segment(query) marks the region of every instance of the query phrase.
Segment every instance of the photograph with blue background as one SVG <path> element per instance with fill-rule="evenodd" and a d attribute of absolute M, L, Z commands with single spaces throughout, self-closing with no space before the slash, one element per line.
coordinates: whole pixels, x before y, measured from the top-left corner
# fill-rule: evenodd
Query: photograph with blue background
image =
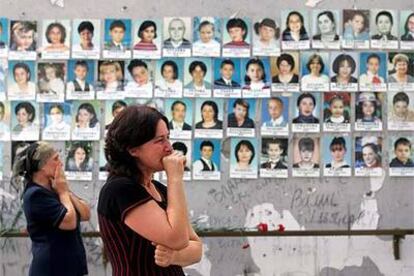
<path fill-rule="evenodd" d="M 247 102 L 249 106 L 247 116 L 253 120 L 255 120 L 256 114 L 256 99 L 248 98 L 250 99 L 241 99 Z M 228 102 L 227 110 L 227 114 L 233 113 L 233 106 L 235 102 L 238 99 L 229 99 Z"/>
<path fill-rule="evenodd" d="M 6 18 L 1 17 L 0 20 L 0 49 L 5 48 L 8 44 L 8 19 Z"/>
<path fill-rule="evenodd" d="M 12 84 L 10 83 L 15 83 L 14 77 L 13 73 L 14 74 L 13 69 L 16 64 L 22 63 L 26 64 L 29 68 L 30 72 L 30 76 L 29 81 L 31 82 L 35 82 L 35 61 L 9 61 L 8 66 L 8 85 Z"/>
<path fill-rule="evenodd" d="M 52 122 L 51 116 L 50 114 L 51 108 L 57 105 L 61 106 L 63 110 L 63 121 L 70 125 L 72 117 L 71 104 L 68 102 L 65 103 L 45 103 L 44 106 L 44 126 L 47 126 L 51 124 Z"/>
<path fill-rule="evenodd" d="M 221 140 L 217 139 L 194 139 L 193 150 L 193 162 L 200 159 L 201 157 L 201 151 L 200 146 L 203 141 L 210 141 L 213 145 L 214 146 L 213 153 L 211 159 L 217 166 L 219 171 L 220 170 L 221 152 Z"/>
<path fill-rule="evenodd" d="M 241 82 L 240 63 L 240 59 L 236 58 L 225 58 L 221 59 L 219 58 L 215 58 L 214 61 L 214 80 L 217 80 L 222 78 L 221 74 L 220 73 L 221 65 L 224 60 L 230 60 L 233 62 L 234 66 L 234 71 L 232 76 L 232 80 L 240 84 L 241 86 Z"/>
<path fill-rule="evenodd" d="M 302 76 L 307 75 L 311 73 L 309 69 L 308 71 L 307 65 L 309 61 L 310 62 L 309 58 L 314 54 L 319 55 L 322 59 L 323 65 L 323 69 L 320 75 L 324 74 L 328 76 L 329 76 L 329 64 L 330 66 L 329 53 L 327 52 L 311 52 L 303 51 L 299 54 L 301 55 L 301 60 L 300 65 L 301 63 L 301 68 Z"/>
<path fill-rule="evenodd" d="M 273 98 L 277 98 L 281 100 L 283 104 L 283 108 L 282 115 L 285 121 L 288 122 L 289 118 L 289 97 L 281 96 L 277 96 L 279 97 L 271 97 Z M 263 99 L 262 102 L 262 111 L 261 113 L 262 123 L 266 122 L 271 120 L 271 118 L 268 111 L 268 104 L 270 99 Z"/>
<path fill-rule="evenodd" d="M 380 61 L 378 72 L 378 75 L 382 77 L 386 80 L 387 68 L 387 60 L 386 55 L 388 55 L 384 52 L 362 52 L 360 55 L 360 75 L 361 75 L 367 72 L 367 67 L 368 57 L 374 54 L 380 57 Z"/>
<path fill-rule="evenodd" d="M 254 60 L 257 59 L 261 61 L 263 65 L 264 68 L 263 73 L 263 82 L 266 84 L 270 84 L 271 82 L 271 77 L 269 59 L 267 58 L 255 58 L 251 59 L 245 58 L 241 60 L 242 81 L 242 86 L 247 85 L 246 82 L 246 77 L 248 69 L 247 66 L 250 60 Z"/>
<path fill-rule="evenodd" d="M 186 107 L 185 118 L 185 122 L 188 124 L 192 125 L 193 111 L 193 105 L 192 100 L 183 98 L 179 99 L 166 99 L 165 104 L 166 116 L 170 122 L 172 119 L 172 105 L 176 102 L 182 102 L 184 103 Z"/>
<path fill-rule="evenodd" d="M 235 151 L 237 144 L 244 140 L 252 146 L 253 146 L 253 150 L 254 156 L 250 164 L 250 168 L 255 169 L 257 169 L 258 165 L 258 155 L 260 155 L 260 151 L 258 150 L 257 141 L 255 138 L 232 138 L 231 141 L 231 151 L 230 155 L 231 165 L 233 167 L 237 165 L 236 153 Z"/>
<path fill-rule="evenodd" d="M 118 20 L 122 21 L 124 23 L 125 27 L 125 33 L 122 41 L 122 45 L 127 46 L 125 47 L 130 48 L 131 46 L 131 20 L 129 19 L 105 19 L 105 26 L 104 28 L 105 32 L 104 41 L 107 42 L 111 42 L 112 40 L 112 38 L 110 34 L 110 27 L 113 21 Z"/>
<path fill-rule="evenodd" d="M 95 67 L 95 62 L 92 60 L 69 60 L 68 63 L 68 67 L 67 78 L 68 82 L 73 81 L 74 81 L 76 77 L 74 72 L 75 70 L 75 66 L 78 61 L 86 62 L 88 68 L 86 78 L 86 82 L 90 83 L 90 84 L 94 83 Z"/>

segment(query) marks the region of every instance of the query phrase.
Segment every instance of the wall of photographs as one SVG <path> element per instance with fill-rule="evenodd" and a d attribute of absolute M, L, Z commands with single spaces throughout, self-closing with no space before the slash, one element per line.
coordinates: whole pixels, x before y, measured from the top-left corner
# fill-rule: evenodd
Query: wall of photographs
<path fill-rule="evenodd" d="M 106 178 L 103 148 L 105 132 L 116 114 L 129 104 L 146 104 L 158 108 L 168 117 L 173 147 L 188 156 L 185 180 L 220 180 L 225 173 L 232 178 L 265 178 L 353 176 L 414 176 L 413 150 L 414 102 L 414 11 L 376 10 L 354 10 L 282 10 L 280 23 L 273 18 L 168 17 L 161 19 L 89 19 L 26 21 L 0 18 L 0 141 L 0 155 L 11 150 L 12 156 L 32 141 L 43 140 L 64 142 L 65 172 L 70 180 L 92 181 L 95 161 L 99 159 L 99 181 Z M 229 145 L 229 171 L 221 170 L 223 144 Z M 100 147 L 99 156 L 94 155 L 93 147 Z"/>

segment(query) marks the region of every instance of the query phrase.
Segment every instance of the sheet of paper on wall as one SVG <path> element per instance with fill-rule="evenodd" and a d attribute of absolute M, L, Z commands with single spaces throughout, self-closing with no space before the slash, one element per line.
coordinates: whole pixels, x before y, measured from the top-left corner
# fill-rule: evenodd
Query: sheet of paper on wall
<path fill-rule="evenodd" d="M 64 0 L 50 0 L 50 3 L 55 6 L 57 6 L 63 8 L 64 8 Z"/>
<path fill-rule="evenodd" d="M 324 0 L 307 0 L 305 4 L 306 6 L 314 8 L 315 7 L 321 2 Z"/>

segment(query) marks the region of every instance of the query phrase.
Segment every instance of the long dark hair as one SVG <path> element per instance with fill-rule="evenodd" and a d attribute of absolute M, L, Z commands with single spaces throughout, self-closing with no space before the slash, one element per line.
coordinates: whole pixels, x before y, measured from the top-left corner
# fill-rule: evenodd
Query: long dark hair
<path fill-rule="evenodd" d="M 142 105 L 132 105 L 127 107 L 124 111 L 114 118 L 113 122 L 109 128 L 106 136 L 104 149 L 106 158 L 108 161 L 108 170 L 110 175 L 133 177 L 137 180 L 142 180 L 142 173 L 137 166 L 135 158 L 129 154 L 129 149 L 142 145 L 155 137 L 157 124 L 161 119 L 168 127 L 168 119 L 162 114 L 154 108 Z"/>

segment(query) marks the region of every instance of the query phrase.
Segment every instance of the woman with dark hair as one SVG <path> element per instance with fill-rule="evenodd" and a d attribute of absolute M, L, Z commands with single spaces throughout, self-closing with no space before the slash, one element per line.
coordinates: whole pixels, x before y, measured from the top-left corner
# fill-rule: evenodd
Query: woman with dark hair
<path fill-rule="evenodd" d="M 356 83 L 358 82 L 357 78 L 356 78 L 351 75 L 355 72 L 356 68 L 356 64 L 354 59 L 350 55 L 346 54 L 339 54 L 335 59 L 333 63 L 332 68 L 333 72 L 337 75 L 331 77 L 331 82 L 343 85 L 346 85 L 352 83 Z"/>
<path fill-rule="evenodd" d="M 298 97 L 297 102 L 297 108 L 299 113 L 298 117 L 294 118 L 292 122 L 292 123 L 299 124 L 318 124 L 320 120 L 313 115 L 314 110 L 316 107 L 316 100 L 314 96 L 312 94 L 308 93 L 303 93 Z"/>
<path fill-rule="evenodd" d="M 201 116 L 202 120 L 201 121 L 196 123 L 195 128 L 198 129 L 222 129 L 223 125 L 222 126 L 222 121 L 218 120 L 218 109 L 217 104 L 213 101 L 209 100 L 204 102 L 203 102 L 201 106 Z"/>
<path fill-rule="evenodd" d="M 256 90 L 265 89 L 270 87 L 268 83 L 266 83 L 266 75 L 264 66 L 263 61 L 257 58 L 253 58 L 248 61 L 246 65 L 246 71 L 244 81 L 245 79 L 245 85 L 242 89 L 252 90 Z"/>
<path fill-rule="evenodd" d="M 60 133 L 62 136 L 64 133 L 66 138 L 66 135 L 70 136 L 70 132 L 71 126 L 64 120 L 64 116 L 65 114 L 63 104 L 59 103 L 55 103 L 49 106 L 47 117 L 48 121 L 48 123 L 44 129 L 43 128 L 43 133 Z"/>
<path fill-rule="evenodd" d="M 72 51 L 89 51 L 94 49 L 93 38 L 95 29 L 93 23 L 89 21 L 83 21 L 77 26 L 77 31 L 79 35 L 79 44 L 73 45 L 72 47 Z"/>
<path fill-rule="evenodd" d="M 65 45 L 66 35 L 66 30 L 64 26 L 62 24 L 58 22 L 54 22 L 54 23 L 49 24 L 47 28 L 45 33 L 46 39 L 49 44 L 45 47 L 44 46 L 44 51 L 57 52 L 69 51 L 69 47 Z"/>
<path fill-rule="evenodd" d="M 36 111 L 34 106 L 29 102 L 19 102 L 15 107 L 14 111 L 16 118 L 17 124 L 13 127 L 12 132 L 12 136 L 13 140 L 30 140 L 37 136 L 38 139 L 38 125 L 35 124 L 34 121 L 36 117 Z"/>
<path fill-rule="evenodd" d="M 160 68 L 162 78 L 158 79 L 156 83 L 156 88 L 158 88 L 162 90 L 167 90 L 178 91 L 182 90 L 182 83 L 180 79 L 179 81 L 178 74 L 179 74 L 178 69 L 177 63 L 171 60 L 166 60 L 161 66 L 161 70 Z"/>
<path fill-rule="evenodd" d="M 80 231 L 80 221 L 88 221 L 90 217 L 90 210 L 88 204 L 70 191 L 69 186 L 64 174 L 62 161 L 60 160 L 58 151 L 49 144 L 42 141 L 35 142 L 16 155 L 13 167 L 13 182 L 18 183 L 23 182 L 24 187 L 23 196 L 23 209 L 27 222 L 27 228 L 32 244 L 32 251 L 33 257 L 28 275 L 33 276 L 41 275 L 50 276 L 56 275 L 69 276 L 80 276 L 88 274 L 86 255 Z"/>
<path fill-rule="evenodd" d="M 309 37 L 307 33 L 306 29 L 304 25 L 304 17 L 300 13 L 296 11 L 293 11 L 288 14 L 286 21 L 286 29 L 283 31 L 282 36 L 282 40 L 285 41 L 298 41 L 309 40 Z"/>
<path fill-rule="evenodd" d="M 299 81 L 299 77 L 297 74 L 293 73 L 293 71 L 295 67 L 295 63 L 294 59 L 291 54 L 286 53 L 282 53 L 277 59 L 276 61 L 276 65 L 278 69 L 279 73 L 275 76 L 272 79 L 272 83 L 281 83 L 285 84 L 292 83 L 298 83 Z"/>
<path fill-rule="evenodd" d="M 254 147 L 250 141 L 246 140 L 240 140 L 235 147 L 234 152 L 237 163 L 236 165 L 236 169 L 241 170 L 247 170 L 251 169 L 251 164 L 254 159 L 255 155 L 255 151 Z"/>
<path fill-rule="evenodd" d="M 134 50 L 155 51 L 157 50 L 157 46 L 153 42 L 156 37 L 157 39 L 157 27 L 155 22 L 150 20 L 145 20 L 140 26 L 138 30 L 137 35 L 140 39 L 138 43 L 134 45 Z"/>
<path fill-rule="evenodd" d="M 227 31 L 231 41 L 223 45 L 223 47 L 235 48 L 246 48 L 250 47 L 250 45 L 246 40 L 248 33 L 248 27 L 246 23 L 243 19 L 239 18 L 232 18 L 227 22 L 226 27 Z"/>
<path fill-rule="evenodd" d="M 36 85 L 31 81 L 31 76 L 32 72 L 28 64 L 23 62 L 17 62 L 13 67 L 13 75 L 14 83 L 10 82 L 8 84 L 8 94 L 13 96 L 22 95 L 20 96 L 26 95 L 25 99 L 30 96 L 35 97 Z"/>
<path fill-rule="evenodd" d="M 254 42 L 254 51 L 260 51 L 264 49 L 270 50 L 279 48 L 279 44 L 278 40 L 280 35 L 280 28 L 273 19 L 269 18 L 264 18 L 262 21 L 254 23 L 254 30 L 257 38 Z"/>
<path fill-rule="evenodd" d="M 409 14 L 405 22 L 404 27 L 404 33 L 401 37 L 401 41 L 414 41 L 414 12 L 410 14 Z"/>
<path fill-rule="evenodd" d="M 233 112 L 228 115 L 228 127 L 241 128 L 254 128 L 255 124 L 253 120 L 249 117 L 249 108 L 250 106 L 248 102 L 244 99 L 237 99 L 234 101 L 233 108 Z"/>
<path fill-rule="evenodd" d="M 201 90 L 211 89 L 211 83 L 205 80 L 205 78 L 207 71 L 207 67 L 205 63 L 201 61 L 195 60 L 189 65 L 189 72 L 192 77 L 192 81 L 185 86 L 186 89 L 190 89 Z"/>
<path fill-rule="evenodd" d="M 66 162 L 65 169 L 66 171 L 75 172 L 91 172 L 93 168 L 93 159 L 91 156 L 92 152 L 90 147 L 91 145 L 86 142 L 80 142 L 72 144 L 71 148 L 70 148 Z"/>
<path fill-rule="evenodd" d="M 98 133 L 100 132 L 100 126 L 95 109 L 91 103 L 82 103 L 78 108 L 75 120 L 76 123 L 73 132 L 74 135 L 78 135 L 84 132 L 91 133 L 89 132 Z"/>
<path fill-rule="evenodd" d="M 356 110 L 355 109 L 356 115 L 356 122 L 369 123 L 381 123 L 381 104 L 374 92 L 363 92 L 358 95 Z"/>
<path fill-rule="evenodd" d="M 392 14 L 388 11 L 385 11 L 385 10 L 380 12 L 376 15 L 375 22 L 377 26 L 377 31 L 378 33 L 372 36 L 371 39 L 376 40 L 383 40 L 387 41 L 388 40 L 397 40 L 399 39 L 395 36 L 391 34 L 392 29 L 393 25 L 393 18 Z"/>
<path fill-rule="evenodd" d="M 307 87 L 308 85 L 317 84 L 328 84 L 329 82 L 329 78 L 324 72 L 325 65 L 322 58 L 319 54 L 312 54 L 309 58 L 308 63 L 307 61 L 306 67 L 309 73 L 309 74 L 302 76 L 301 83 L 302 87 Z"/>
<path fill-rule="evenodd" d="M 350 165 L 346 163 L 345 156 L 347 151 L 346 142 L 344 138 L 340 136 L 339 136 L 332 138 L 329 148 L 331 155 L 331 162 L 325 165 L 325 168 L 329 168 L 334 170 L 338 170 L 344 168 L 350 168 Z"/>
<path fill-rule="evenodd" d="M 330 42 L 337 41 L 339 40 L 339 36 L 336 32 L 336 23 L 335 18 L 333 12 L 329 11 L 323 11 L 317 15 L 317 20 L 318 34 L 313 36 L 313 40 L 320 40 L 323 42 Z"/>
<path fill-rule="evenodd" d="M 185 197 L 183 181 L 185 162 L 186 158 L 180 152 L 174 152 L 169 140 L 168 119 L 155 109 L 149 107 L 133 105 L 129 107 L 115 118 L 113 123 L 108 131 L 105 142 L 105 155 L 108 162 L 109 177 L 100 192 L 98 203 L 98 218 L 105 249 L 115 275 L 149 275 L 184 275 L 182 267 L 198 262 L 201 258 L 202 252 L 202 244 L 189 222 Z M 153 179 L 153 173 L 165 170 L 167 177 L 167 187 Z"/>
<path fill-rule="evenodd" d="M 313 160 L 315 152 L 315 142 L 312 138 L 308 137 L 303 137 L 299 139 L 298 144 L 298 148 L 299 152 L 300 160 L 299 162 L 293 164 L 292 168 L 308 169 L 312 169 L 319 168 L 319 164 L 315 163 L 314 162 Z"/>

